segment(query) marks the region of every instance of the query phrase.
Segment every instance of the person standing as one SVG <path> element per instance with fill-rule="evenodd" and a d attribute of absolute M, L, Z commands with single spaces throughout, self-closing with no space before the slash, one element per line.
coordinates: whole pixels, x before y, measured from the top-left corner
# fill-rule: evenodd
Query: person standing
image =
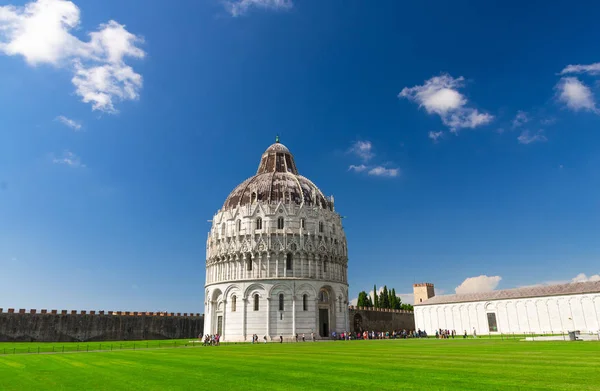
<path fill-rule="evenodd" d="M 314 332 L 311 332 L 311 337 L 313 342 L 315 342 L 315 336 Z"/>

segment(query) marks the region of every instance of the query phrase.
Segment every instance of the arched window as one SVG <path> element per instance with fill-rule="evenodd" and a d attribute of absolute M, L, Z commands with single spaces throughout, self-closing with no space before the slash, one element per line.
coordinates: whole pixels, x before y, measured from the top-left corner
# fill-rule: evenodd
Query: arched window
<path fill-rule="evenodd" d="M 224 235 L 225 235 L 226 231 L 226 224 L 224 221 L 221 225 L 221 234 Z"/>
<path fill-rule="evenodd" d="M 283 229 L 284 227 L 284 219 L 283 217 L 279 217 L 277 220 L 277 228 L 279 229 Z"/>
<path fill-rule="evenodd" d="M 254 311 L 259 311 L 259 296 L 260 295 L 256 294 L 254 296 Z"/>
<path fill-rule="evenodd" d="M 258 217 L 256 220 L 256 228 L 257 230 L 261 230 L 262 228 L 262 218 Z"/>
<path fill-rule="evenodd" d="M 323 233 L 324 229 L 324 224 L 323 222 L 319 222 L 319 232 L 322 233 Z"/>
<path fill-rule="evenodd" d="M 321 290 L 319 293 L 319 301 L 323 303 L 327 303 L 329 301 L 329 297 L 328 293 L 324 290 Z"/>
<path fill-rule="evenodd" d="M 326 258 L 323 263 L 323 272 L 326 273 L 327 271 L 327 266 L 328 262 Z"/>
<path fill-rule="evenodd" d="M 339 303 L 339 312 L 343 311 L 342 310 L 342 298 L 340 295 L 338 299 Z"/>
<path fill-rule="evenodd" d="M 293 266 L 292 261 L 292 254 L 290 253 L 288 253 L 286 257 L 286 270 L 292 270 Z"/>
<path fill-rule="evenodd" d="M 302 218 L 300 220 L 300 227 L 303 229 L 305 229 L 305 220 L 306 219 Z"/>
<path fill-rule="evenodd" d="M 284 296 L 281 292 L 279 295 L 279 311 L 284 311 Z"/>
<path fill-rule="evenodd" d="M 236 226 L 238 233 L 241 231 L 241 220 L 238 219 L 236 225 Z"/>
<path fill-rule="evenodd" d="M 236 312 L 236 301 L 237 298 L 234 294 L 232 297 L 231 310 L 231 312 Z"/>
<path fill-rule="evenodd" d="M 252 260 L 250 257 L 247 261 L 247 271 L 252 271 Z"/>
<path fill-rule="evenodd" d="M 254 191 L 251 195 L 251 203 L 254 203 L 256 200 L 257 196 L 255 192 Z"/>
<path fill-rule="evenodd" d="M 308 311 L 308 296 L 309 295 L 305 294 L 303 296 L 303 311 Z"/>

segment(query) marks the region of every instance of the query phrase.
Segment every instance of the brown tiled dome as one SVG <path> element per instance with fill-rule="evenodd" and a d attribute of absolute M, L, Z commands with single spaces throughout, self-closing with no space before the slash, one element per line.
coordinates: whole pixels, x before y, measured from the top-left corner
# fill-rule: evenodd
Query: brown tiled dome
<path fill-rule="evenodd" d="M 223 210 L 234 208 L 238 206 L 250 204 L 255 202 L 268 203 L 277 203 L 281 201 L 286 204 L 302 204 L 329 209 L 333 208 L 331 201 L 327 198 L 323 194 L 314 183 L 299 174 L 293 156 L 285 146 L 278 141 L 266 149 L 262 156 L 256 175 L 244 181 L 233 190 L 227 198 L 223 206 Z"/>

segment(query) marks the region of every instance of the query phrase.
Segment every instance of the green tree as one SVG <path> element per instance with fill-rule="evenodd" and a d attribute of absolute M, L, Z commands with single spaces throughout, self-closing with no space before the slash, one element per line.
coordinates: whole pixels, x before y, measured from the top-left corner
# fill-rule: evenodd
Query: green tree
<path fill-rule="evenodd" d="M 381 293 L 381 296 L 379 302 L 381 308 L 390 308 L 389 298 L 387 286 L 385 284 L 384 287 Z"/>
<path fill-rule="evenodd" d="M 379 308 L 379 299 L 378 297 L 376 285 L 374 285 L 373 296 L 374 307 L 377 308 Z"/>
<path fill-rule="evenodd" d="M 358 296 L 357 305 L 359 307 L 369 307 L 369 299 L 367 294 L 365 291 L 361 291 Z"/>
<path fill-rule="evenodd" d="M 400 300 L 397 296 L 395 290 L 395 288 L 392 288 L 390 296 L 390 304 L 392 309 L 400 309 Z"/>
<path fill-rule="evenodd" d="M 366 305 L 370 308 L 374 307 L 373 302 L 370 295 L 367 294 L 367 301 L 368 305 Z"/>
<path fill-rule="evenodd" d="M 414 311 L 414 307 L 412 305 L 408 304 L 401 304 L 401 308 L 399 309 L 410 311 Z"/>

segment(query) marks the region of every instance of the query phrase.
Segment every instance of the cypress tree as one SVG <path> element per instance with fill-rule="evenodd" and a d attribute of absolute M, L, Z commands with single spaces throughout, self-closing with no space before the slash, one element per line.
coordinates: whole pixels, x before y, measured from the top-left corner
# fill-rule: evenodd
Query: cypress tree
<path fill-rule="evenodd" d="M 373 300 L 374 302 L 374 306 L 375 308 L 379 308 L 379 299 L 378 297 L 376 285 L 374 285 L 374 292 L 373 296 L 374 296 Z"/>
<path fill-rule="evenodd" d="M 381 308 L 390 308 L 389 298 L 387 286 L 385 284 L 381 295 L 381 297 L 380 304 Z"/>

